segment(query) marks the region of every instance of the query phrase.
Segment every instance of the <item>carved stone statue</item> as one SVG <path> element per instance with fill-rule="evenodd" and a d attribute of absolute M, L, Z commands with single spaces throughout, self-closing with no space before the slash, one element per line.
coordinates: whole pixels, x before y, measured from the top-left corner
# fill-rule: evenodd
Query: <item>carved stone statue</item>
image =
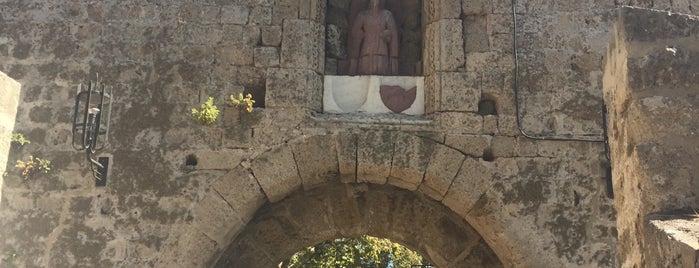
<path fill-rule="evenodd" d="M 348 47 L 349 65 L 349 75 L 399 75 L 398 59 L 399 53 L 399 30 L 391 12 L 381 8 L 381 0 L 369 0 L 369 9 L 359 12 L 352 22 Z"/>

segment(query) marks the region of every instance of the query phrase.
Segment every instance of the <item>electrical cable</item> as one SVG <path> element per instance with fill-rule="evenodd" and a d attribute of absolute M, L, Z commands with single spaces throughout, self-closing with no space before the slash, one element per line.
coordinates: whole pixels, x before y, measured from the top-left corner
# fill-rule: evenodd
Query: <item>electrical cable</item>
<path fill-rule="evenodd" d="M 514 93 L 516 117 L 516 121 L 519 132 L 525 137 L 530 139 L 539 140 L 573 141 L 594 142 L 603 142 L 607 143 L 606 132 L 606 109 L 603 104 L 603 117 L 605 132 L 602 137 L 597 134 L 590 134 L 590 136 L 583 135 L 578 137 L 573 136 L 551 135 L 552 136 L 531 135 L 524 130 L 521 113 L 519 89 L 519 64 L 517 40 L 517 29 L 516 0 L 512 0 L 513 31 L 513 48 L 515 69 L 514 72 Z"/>
<path fill-rule="evenodd" d="M 534 136 L 529 134 L 524 130 L 522 122 L 520 110 L 519 87 L 519 61 L 517 53 L 518 49 L 517 44 L 517 31 L 516 0 L 512 0 L 513 32 L 513 49 L 515 65 L 514 76 L 514 92 L 517 127 L 520 133 L 527 138 L 537 140 L 573 141 L 592 142 L 603 142 L 605 146 L 605 156 L 607 160 L 606 169 L 606 191 L 607 197 L 613 199 L 614 195 L 612 175 L 611 156 L 608 135 L 607 108 L 605 104 L 602 105 L 602 114 L 603 132 L 602 136 L 595 134 L 588 136 L 580 136 L 576 137 L 572 136 Z"/>

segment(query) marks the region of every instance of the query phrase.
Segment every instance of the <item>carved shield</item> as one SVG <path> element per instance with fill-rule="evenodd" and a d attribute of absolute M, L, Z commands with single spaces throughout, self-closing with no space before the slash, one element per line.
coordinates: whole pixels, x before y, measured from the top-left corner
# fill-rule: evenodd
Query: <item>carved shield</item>
<path fill-rule="evenodd" d="M 380 88 L 380 92 L 381 98 L 384 104 L 387 108 L 393 112 L 397 113 L 401 113 L 411 107 L 414 102 L 416 98 L 417 91 L 417 87 L 406 90 L 398 86 L 388 86 L 382 85 Z"/>

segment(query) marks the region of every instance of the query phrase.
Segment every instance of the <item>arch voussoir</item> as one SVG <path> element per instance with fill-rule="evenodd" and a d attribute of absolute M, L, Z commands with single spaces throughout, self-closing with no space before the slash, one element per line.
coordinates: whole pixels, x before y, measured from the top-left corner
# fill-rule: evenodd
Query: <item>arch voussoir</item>
<path fill-rule="evenodd" d="M 418 190 L 436 200 L 442 200 L 460 169 L 465 157 L 465 155 L 459 151 L 445 145 L 437 144 L 434 149 L 429 159 L 429 163 L 427 167 L 423 181 Z"/>
<path fill-rule="evenodd" d="M 394 145 L 392 161 L 388 180 L 388 184 L 411 191 L 417 190 L 423 179 L 433 150 L 437 143 L 424 137 L 420 137 L 415 135 L 398 132 L 393 141 Z"/>
<path fill-rule="evenodd" d="M 302 183 L 304 189 L 307 190 L 330 181 L 337 180 L 339 172 L 338 156 L 334 137 L 330 135 L 317 135 L 303 140 L 302 142 L 298 142 L 291 144 L 293 155 Z"/>
<path fill-rule="evenodd" d="M 302 181 L 290 146 L 286 144 L 274 149 L 252 160 L 251 167 L 252 171 L 260 186 L 270 202 L 277 202 L 292 192 L 302 187 Z"/>

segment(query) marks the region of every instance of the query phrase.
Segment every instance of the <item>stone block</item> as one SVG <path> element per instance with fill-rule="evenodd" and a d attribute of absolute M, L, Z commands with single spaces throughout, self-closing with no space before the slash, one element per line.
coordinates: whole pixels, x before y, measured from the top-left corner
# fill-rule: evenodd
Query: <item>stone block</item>
<path fill-rule="evenodd" d="M 441 202 L 460 215 L 466 215 L 486 191 L 488 191 L 493 183 L 493 166 L 488 162 L 476 159 L 466 158 L 463 163 L 459 172 L 455 177 L 451 186 Z"/>
<path fill-rule="evenodd" d="M 254 49 L 254 63 L 255 67 L 279 67 L 279 50 L 275 47 L 258 47 Z"/>
<path fill-rule="evenodd" d="M 394 145 L 393 141 L 395 135 L 387 131 L 369 131 L 358 134 L 357 167 L 357 182 L 366 182 L 378 184 L 385 184 L 390 174 Z"/>
<path fill-rule="evenodd" d="M 478 158 L 482 157 L 485 150 L 490 147 L 491 140 L 491 136 L 471 135 L 459 135 L 451 134 L 446 136 L 445 144 L 469 156 L 473 157 Z"/>
<path fill-rule="evenodd" d="M 273 8 L 270 6 L 256 5 L 251 8 L 249 17 L 249 21 L 251 24 L 262 25 L 268 25 L 272 24 Z M 275 25 L 282 25 L 279 23 Z"/>
<path fill-rule="evenodd" d="M 512 68 L 514 68 L 514 61 L 511 53 L 500 53 L 491 51 L 489 52 L 469 52 L 466 56 L 465 69 L 469 72 L 474 72 L 488 75 L 490 77 L 495 77 L 499 78 L 503 76 L 503 74 L 508 74 L 512 72 Z M 528 64 L 532 64 L 530 57 Z M 522 55 L 521 58 L 525 58 Z"/>
<path fill-rule="evenodd" d="M 322 80 L 320 75 L 313 71 L 298 69 L 293 69 L 273 68 L 268 70 L 267 74 L 265 103 L 267 107 L 303 107 L 315 110 L 320 111 L 322 107 Z"/>
<path fill-rule="evenodd" d="M 491 0 L 462 0 L 462 10 L 463 14 L 467 16 L 478 15 L 485 15 L 491 13 Z"/>
<path fill-rule="evenodd" d="M 465 51 L 466 53 L 473 52 L 485 52 L 490 50 L 490 46 L 489 42 L 490 38 L 490 34 L 488 31 L 488 16 L 482 15 L 480 16 L 466 16 L 463 20 L 464 37 Z"/>
<path fill-rule="evenodd" d="M 207 127 L 191 128 L 173 128 L 164 133 L 164 140 L 166 144 L 182 149 L 212 149 L 221 147 L 223 136 L 223 132 L 221 128 L 213 126 L 205 126 Z"/>
<path fill-rule="evenodd" d="M 195 24 L 197 25 L 187 25 L 187 34 L 186 41 L 193 44 L 203 44 L 201 45 L 215 44 L 221 42 L 223 38 L 223 31 L 221 28 L 202 25 Z"/>
<path fill-rule="evenodd" d="M 492 4 L 492 12 L 495 14 L 510 14 L 511 16 L 512 10 L 512 1 L 508 0 L 491 0 Z M 526 11 L 526 6 L 524 5 L 528 3 L 529 2 L 517 1 L 516 4 L 516 9 L 518 13 L 521 13 Z"/>
<path fill-rule="evenodd" d="M 246 158 L 249 153 L 245 150 L 231 150 L 211 151 L 207 150 L 205 151 L 195 151 L 194 154 L 197 159 L 197 164 L 195 167 L 196 169 L 205 170 L 229 170 L 234 168 L 239 165 L 242 160 Z"/>
<path fill-rule="evenodd" d="M 250 14 L 250 8 L 246 6 L 237 4 L 231 5 L 226 5 L 221 8 L 221 22 L 224 24 L 237 24 L 242 25 L 248 23 L 248 18 Z"/>
<path fill-rule="evenodd" d="M 498 120 L 497 116 L 493 115 L 486 115 L 484 116 L 483 117 L 483 134 L 492 135 L 494 135 L 498 133 Z"/>
<path fill-rule="evenodd" d="M 302 181 L 299 175 L 298 169 L 290 146 L 281 146 L 254 159 L 251 166 L 253 173 L 270 202 L 276 202 L 282 199 L 292 192 L 298 189 L 302 186 Z"/>
<path fill-rule="evenodd" d="M 527 138 L 523 136 L 519 136 L 517 137 L 516 138 L 516 143 L 517 145 L 515 153 L 516 156 L 525 157 L 533 157 L 538 155 L 538 145 L 537 141 Z"/>
<path fill-rule="evenodd" d="M 420 186 L 420 191 L 428 195 L 436 200 L 441 200 L 443 198 L 457 174 L 465 157 L 462 153 L 447 146 L 436 146 L 429 160 L 423 183 Z"/>
<path fill-rule="evenodd" d="M 225 200 L 232 209 L 235 215 L 244 222 L 248 222 L 252 217 L 259 207 L 265 203 L 266 197 L 257 181 L 250 171 L 242 166 L 239 166 L 222 177 L 213 183 L 212 188 L 215 191 Z"/>
<path fill-rule="evenodd" d="M 324 36 L 325 32 L 324 25 L 319 23 L 306 20 L 285 20 L 283 27 L 281 51 L 281 66 L 287 68 L 295 68 L 308 69 L 320 73 L 324 70 L 325 47 Z"/>
<path fill-rule="evenodd" d="M 513 157 L 515 154 L 516 146 L 516 142 L 515 138 L 511 137 L 503 136 L 495 136 L 492 140 L 491 147 L 493 156 L 497 158 L 504 157 Z"/>
<path fill-rule="evenodd" d="M 273 13 L 272 20 L 272 24 L 277 25 L 281 25 L 286 21 L 291 20 L 295 20 L 299 18 L 299 0 L 280 0 L 274 2 L 273 8 L 272 15 Z"/>
<path fill-rule="evenodd" d="M 357 181 L 357 159 L 358 139 L 358 135 L 352 133 L 342 132 L 336 136 L 336 147 L 338 156 L 337 156 L 340 175 L 340 180 L 344 183 L 353 183 Z"/>
<path fill-rule="evenodd" d="M 538 147 L 538 156 L 553 158 L 563 157 L 578 154 L 578 150 L 580 145 L 579 142 L 577 145 L 574 143 L 566 141 L 543 140 L 541 141 L 537 141 Z"/>
<path fill-rule="evenodd" d="M 157 268 L 176 267 L 205 267 L 211 260 L 211 253 L 221 249 L 217 248 L 217 242 L 213 240 L 203 233 L 199 231 L 192 230 L 190 231 L 181 233 L 176 242 L 172 251 L 172 256 L 167 256 L 171 258 L 161 260 L 156 266 Z"/>
<path fill-rule="evenodd" d="M 281 45 L 282 39 L 282 30 L 281 26 L 262 26 L 264 27 L 260 27 L 261 35 L 261 41 L 263 46 L 273 46 L 278 47 Z"/>
<path fill-rule="evenodd" d="M 483 117 L 479 115 L 471 113 L 444 112 L 433 115 L 433 117 L 442 130 L 448 133 L 473 134 L 481 134 L 483 125 Z"/>
<path fill-rule="evenodd" d="M 674 215 L 654 214 L 649 216 L 645 223 L 644 234 L 647 244 L 650 244 L 644 254 L 648 258 L 648 262 L 654 267 L 698 267 L 699 261 L 699 221 L 695 219 L 691 219 L 693 212 L 688 212 Z"/>
<path fill-rule="evenodd" d="M 334 136 L 315 136 L 297 143 L 291 145 L 298 168 L 301 179 L 303 183 L 303 188 L 307 190 L 330 181 L 334 181 L 338 179 L 339 172 L 338 167 L 338 155 L 336 151 Z"/>
<path fill-rule="evenodd" d="M 261 31 L 259 26 L 253 25 L 245 25 L 243 28 L 243 33 L 242 40 L 243 44 L 249 47 L 253 47 L 258 46 L 261 41 Z"/>
<path fill-rule="evenodd" d="M 517 125 L 516 118 L 514 115 L 498 115 L 498 131 L 500 135 L 507 136 L 515 136 L 520 135 L 520 133 Z"/>
<path fill-rule="evenodd" d="M 423 4 L 424 13 L 423 15 L 426 23 L 432 23 L 444 19 L 459 19 L 461 14 L 462 9 L 462 5 L 461 0 L 425 0 Z"/>
<path fill-rule="evenodd" d="M 427 25 L 426 27 L 424 39 L 425 44 L 423 62 L 424 60 L 424 69 L 426 76 L 438 71 L 450 72 L 448 71 L 456 71 L 465 64 L 465 60 L 463 34 L 453 34 L 463 32 L 462 20 L 458 19 L 443 19 Z"/>
<path fill-rule="evenodd" d="M 220 245 L 224 245 L 228 243 L 244 224 L 237 216 L 233 210 L 220 195 L 212 191 L 207 194 L 195 207 L 193 211 L 194 220 L 193 224 L 197 229 Z"/>
<path fill-rule="evenodd" d="M 449 72 L 437 73 L 436 74 L 441 80 L 439 89 L 440 93 L 439 111 L 460 112 L 478 112 L 478 104 L 481 96 L 481 92 L 478 86 L 480 78 L 474 73 Z"/>
<path fill-rule="evenodd" d="M 327 0 L 300 0 L 299 9 L 299 19 L 304 19 L 312 21 L 319 23 L 325 23 L 325 17 Z"/>
<path fill-rule="evenodd" d="M 413 191 L 417 189 L 419 185 L 422 181 L 433 149 L 437 144 L 427 139 L 412 135 L 406 134 L 397 134 L 394 143 L 394 148 L 391 171 L 388 183 L 395 186 Z"/>
<path fill-rule="evenodd" d="M 217 48 L 217 58 L 223 63 L 235 65 L 251 65 L 254 63 L 253 52 L 253 48 L 248 46 L 240 45 L 228 45 Z"/>

